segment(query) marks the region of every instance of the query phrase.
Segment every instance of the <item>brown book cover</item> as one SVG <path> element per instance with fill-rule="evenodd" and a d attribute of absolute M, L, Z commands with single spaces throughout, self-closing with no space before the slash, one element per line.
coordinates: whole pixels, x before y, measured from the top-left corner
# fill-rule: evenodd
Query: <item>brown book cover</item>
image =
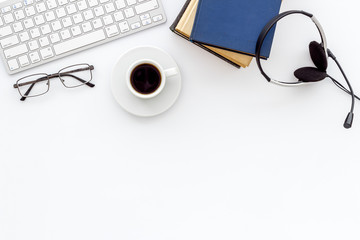
<path fill-rule="evenodd" d="M 198 0 L 187 0 L 184 6 L 176 19 L 170 28 L 173 32 L 189 41 L 192 29 L 196 14 L 198 4 Z M 252 57 L 242 54 L 237 53 L 219 48 L 214 47 L 197 43 L 193 43 L 200 47 L 225 61 L 238 68 L 243 67 L 247 67 L 251 63 Z"/>

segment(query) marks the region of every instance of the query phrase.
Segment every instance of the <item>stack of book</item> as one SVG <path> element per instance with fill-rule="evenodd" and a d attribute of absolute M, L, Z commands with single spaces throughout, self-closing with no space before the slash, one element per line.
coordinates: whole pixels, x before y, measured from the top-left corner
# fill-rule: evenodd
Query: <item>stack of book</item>
<path fill-rule="evenodd" d="M 256 44 L 258 37 L 266 23 L 279 13 L 281 4 L 281 0 L 187 0 L 184 6 L 175 21 L 170 28 L 174 32 L 180 36 L 238 68 L 242 67 L 245 68 L 250 65 L 252 58 L 255 56 Z M 275 26 L 270 32 L 264 42 L 261 54 L 262 58 L 266 59 L 269 57 L 275 30 Z"/>

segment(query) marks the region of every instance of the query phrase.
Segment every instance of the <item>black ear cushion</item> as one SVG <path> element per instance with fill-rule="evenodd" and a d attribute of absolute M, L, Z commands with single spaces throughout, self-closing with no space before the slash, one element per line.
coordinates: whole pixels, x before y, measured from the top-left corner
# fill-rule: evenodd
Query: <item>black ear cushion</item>
<path fill-rule="evenodd" d="M 315 41 L 314 41 L 309 44 L 309 49 L 312 61 L 318 69 L 322 71 L 326 71 L 328 66 L 328 63 L 325 51 L 321 44 Z"/>
<path fill-rule="evenodd" d="M 317 82 L 322 80 L 326 78 L 327 77 L 327 73 L 316 68 L 310 67 L 304 67 L 306 68 L 301 68 L 295 71 L 294 74 L 296 78 L 303 82 Z"/>

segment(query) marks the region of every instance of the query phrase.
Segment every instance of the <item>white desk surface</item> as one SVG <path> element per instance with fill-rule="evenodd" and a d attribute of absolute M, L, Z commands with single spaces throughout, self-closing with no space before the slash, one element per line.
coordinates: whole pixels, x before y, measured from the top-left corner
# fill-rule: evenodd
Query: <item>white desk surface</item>
<path fill-rule="evenodd" d="M 359 150 L 360 122 L 360 103 L 357 102 L 353 129 L 347 131 L 341 126 L 350 107 L 351 98 L 344 94 L 328 81 L 301 88 L 282 88 L 268 84 L 259 73 L 254 61 L 248 69 L 238 70 L 172 33 L 169 27 L 183 5 L 183 0 L 163 0 L 168 19 L 167 23 L 158 27 L 37 68 L 14 76 L 8 76 L 1 66 L 0 98 L 0 239 L 6 240 L 76 240 L 80 239 L 165 240 L 274 239 L 278 240 L 337 239 L 358 240 L 360 236 L 360 154 Z M 115 101 L 110 90 L 111 71 L 118 57 L 128 49 L 140 45 L 153 45 L 163 48 L 176 59 L 183 75 L 183 89 L 177 104 L 163 115 L 147 120 L 128 115 Z M 281 10 L 302 9 L 314 13 L 326 31 L 330 48 L 338 57 L 352 82 L 354 88 L 360 95 L 360 85 L 358 60 L 360 35 L 359 28 L 358 1 L 312 0 L 285 0 Z M 309 41 L 319 38 L 312 23 L 304 17 L 292 17 L 280 24 L 276 35 L 271 59 L 266 65 L 273 75 L 289 79 L 296 67 L 312 65 L 307 48 Z M 95 65 L 94 76 L 96 87 L 67 90 L 58 82 L 53 82 L 49 94 L 20 103 L 18 93 L 12 86 L 16 79 L 27 74 L 39 72 L 56 72 L 60 67 L 79 62 L 87 62 Z M 340 78 L 337 68 L 331 62 L 328 72 Z"/>

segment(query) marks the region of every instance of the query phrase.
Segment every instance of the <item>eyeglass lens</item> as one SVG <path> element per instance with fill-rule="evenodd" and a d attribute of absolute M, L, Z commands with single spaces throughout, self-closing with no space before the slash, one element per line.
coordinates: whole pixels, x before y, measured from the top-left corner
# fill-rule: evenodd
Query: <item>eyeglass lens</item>
<path fill-rule="evenodd" d="M 85 84 L 91 81 L 92 79 L 92 74 L 91 70 L 92 70 L 91 66 L 87 64 L 77 64 L 79 65 L 75 65 L 67 67 L 59 71 L 59 77 L 64 85 L 65 87 L 72 88 L 80 86 Z"/>
<path fill-rule="evenodd" d="M 35 74 L 23 78 L 19 80 L 18 79 L 17 85 L 21 96 L 26 97 L 33 97 L 45 94 L 49 89 L 49 80 L 47 75 L 45 74 Z"/>

